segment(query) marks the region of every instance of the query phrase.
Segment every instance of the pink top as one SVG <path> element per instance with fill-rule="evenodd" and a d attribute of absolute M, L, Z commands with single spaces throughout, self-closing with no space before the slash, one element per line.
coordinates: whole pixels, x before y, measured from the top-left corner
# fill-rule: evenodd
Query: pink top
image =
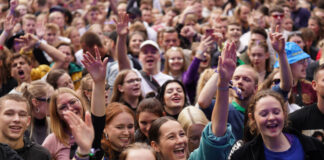
<path fill-rule="evenodd" d="M 52 159 L 57 160 L 70 160 L 70 149 L 71 145 L 67 146 L 61 143 L 53 133 L 51 133 L 51 134 L 47 136 L 42 145 L 44 147 L 50 152 Z M 71 137 L 70 145 L 74 143 L 74 139 L 71 139 L 74 137 Z"/>

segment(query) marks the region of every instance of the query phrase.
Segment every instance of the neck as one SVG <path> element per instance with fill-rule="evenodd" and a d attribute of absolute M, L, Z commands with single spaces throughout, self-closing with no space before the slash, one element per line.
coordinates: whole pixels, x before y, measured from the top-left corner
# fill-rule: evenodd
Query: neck
<path fill-rule="evenodd" d="M 263 63 L 257 66 L 254 66 L 255 70 L 259 73 L 265 72 L 266 68 L 265 63 Z"/>
<path fill-rule="evenodd" d="M 130 104 L 132 108 L 137 108 L 138 102 L 139 102 L 139 98 L 137 97 L 123 96 L 123 100 L 129 104 Z"/>
<path fill-rule="evenodd" d="M 157 69 L 149 70 L 143 69 L 144 72 L 150 75 L 154 75 L 158 73 Z"/>
<path fill-rule="evenodd" d="M 298 80 L 297 78 L 293 78 L 293 87 L 297 86 Z"/>
<path fill-rule="evenodd" d="M 15 150 L 25 147 L 24 146 L 23 136 L 22 136 L 17 140 L 11 140 L 3 137 L 3 135 L 0 136 L 0 141 L 1 143 L 8 144 L 10 147 L 11 148 Z"/>
<path fill-rule="evenodd" d="M 288 150 L 290 147 L 291 146 L 288 140 L 285 135 L 281 132 L 279 136 L 275 137 L 262 137 L 263 139 L 263 141 L 265 145 L 270 151 L 277 152 L 282 152 Z"/>
<path fill-rule="evenodd" d="M 170 74 L 171 72 L 172 76 L 176 76 L 181 75 L 181 71 L 179 70 L 170 70 Z"/>
<path fill-rule="evenodd" d="M 173 116 L 179 114 L 182 109 L 182 107 L 174 107 L 170 108 L 165 106 L 164 108 L 167 113 Z"/>
<path fill-rule="evenodd" d="M 318 102 L 317 101 L 317 106 L 321 113 L 324 114 L 324 97 L 320 96 L 318 92 L 317 96 Z"/>
<path fill-rule="evenodd" d="M 241 100 L 235 97 L 233 101 L 237 103 L 242 107 L 246 109 L 248 108 L 249 102 L 249 98 L 245 98 L 244 100 Z"/>

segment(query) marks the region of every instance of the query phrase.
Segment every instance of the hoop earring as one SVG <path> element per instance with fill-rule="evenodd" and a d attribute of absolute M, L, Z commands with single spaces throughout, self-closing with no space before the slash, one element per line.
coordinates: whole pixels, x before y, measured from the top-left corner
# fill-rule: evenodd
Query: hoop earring
<path fill-rule="evenodd" d="M 105 138 L 108 142 L 109 138 L 107 133 L 104 133 Z"/>
<path fill-rule="evenodd" d="M 39 108 L 35 108 L 35 112 L 38 113 L 40 112 L 40 109 Z"/>

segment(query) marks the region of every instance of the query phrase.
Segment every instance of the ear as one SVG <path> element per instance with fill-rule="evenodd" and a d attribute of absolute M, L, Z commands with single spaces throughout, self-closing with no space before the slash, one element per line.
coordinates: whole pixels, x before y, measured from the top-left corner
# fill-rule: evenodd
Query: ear
<path fill-rule="evenodd" d="M 37 106 L 38 105 L 38 101 L 34 98 L 32 98 L 32 102 L 33 106 Z"/>
<path fill-rule="evenodd" d="M 29 127 L 31 120 L 31 116 L 28 116 L 27 121 L 26 125 L 27 124 L 26 126 Z"/>
<path fill-rule="evenodd" d="M 271 56 L 270 55 L 267 51 L 267 53 L 265 53 L 266 60 L 267 59 Z"/>
<path fill-rule="evenodd" d="M 248 116 L 249 120 L 254 121 L 254 118 L 253 118 L 251 113 L 248 113 Z"/>
<path fill-rule="evenodd" d="M 316 88 L 317 88 L 317 84 L 315 80 L 313 80 L 312 83 L 312 88 L 316 91 L 317 91 Z"/>
<path fill-rule="evenodd" d="M 124 91 L 123 86 L 122 85 L 118 85 L 118 90 L 123 93 Z"/>
<path fill-rule="evenodd" d="M 151 146 L 156 152 L 160 152 L 160 150 L 159 146 L 155 141 L 151 141 Z"/>

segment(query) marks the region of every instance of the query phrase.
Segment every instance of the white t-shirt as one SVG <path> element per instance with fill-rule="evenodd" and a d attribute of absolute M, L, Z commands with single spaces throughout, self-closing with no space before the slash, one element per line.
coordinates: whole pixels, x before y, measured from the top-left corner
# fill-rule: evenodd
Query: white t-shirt
<path fill-rule="evenodd" d="M 141 88 L 143 96 L 144 96 L 148 93 L 151 92 L 155 92 L 155 93 L 157 92 L 153 90 L 145 79 L 138 70 L 134 69 L 133 70 L 141 77 L 142 81 L 141 84 Z M 174 78 L 170 76 L 161 72 L 160 72 L 154 75 L 153 76 L 153 77 L 159 84 L 161 87 L 167 80 L 171 80 Z"/>

